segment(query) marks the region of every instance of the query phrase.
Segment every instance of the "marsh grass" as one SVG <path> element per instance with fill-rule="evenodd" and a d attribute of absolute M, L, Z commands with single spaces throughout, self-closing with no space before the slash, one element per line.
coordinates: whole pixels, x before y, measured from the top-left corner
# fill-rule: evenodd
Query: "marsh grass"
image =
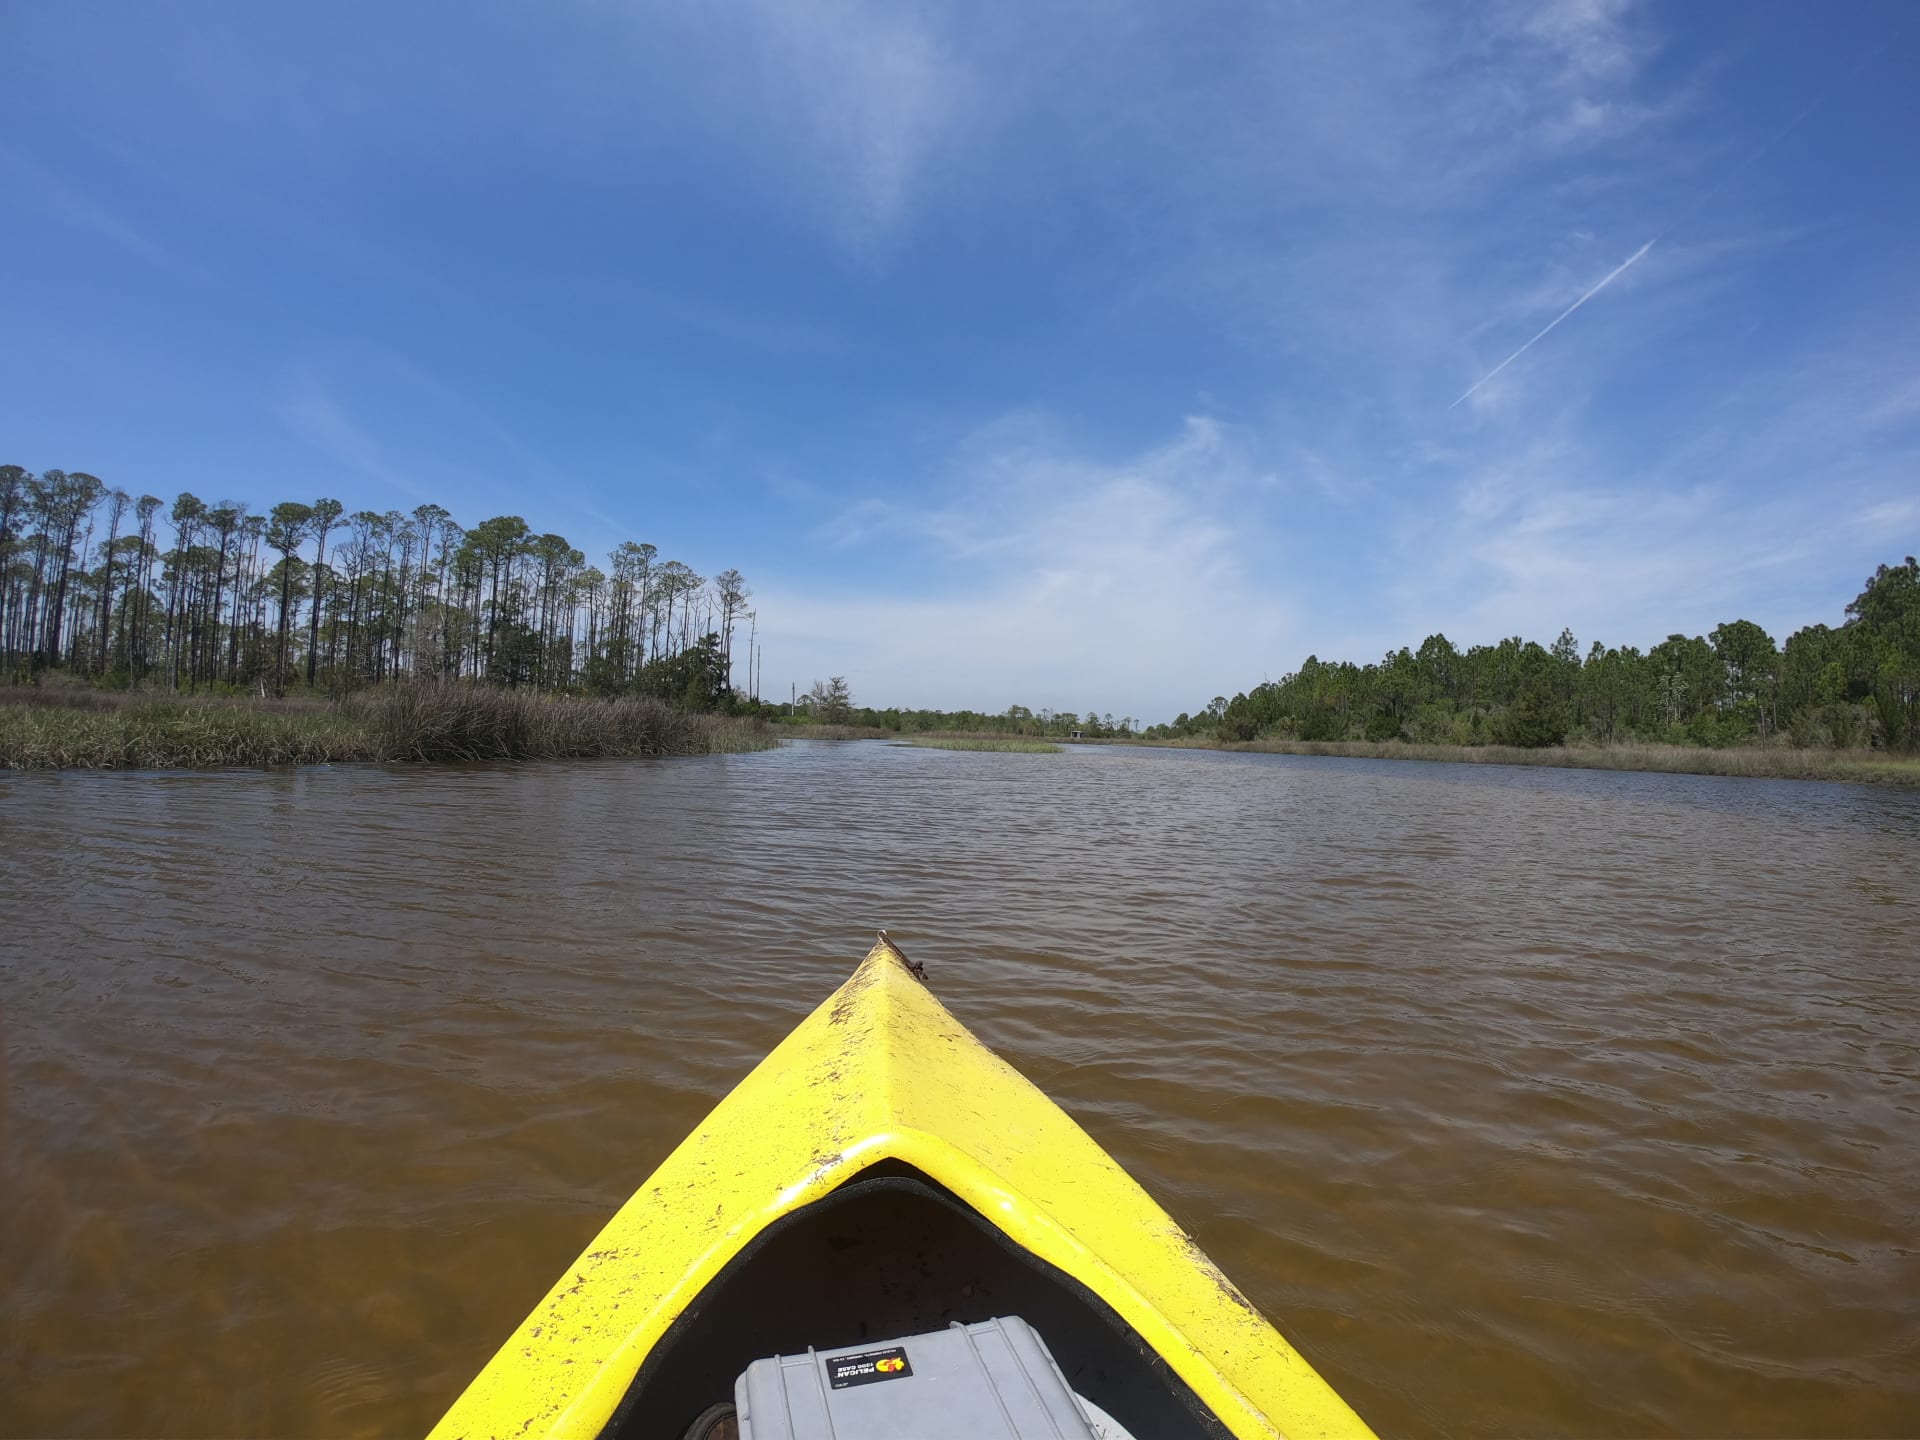
<path fill-rule="evenodd" d="M 689 714 L 648 698 L 547 697 L 466 684 L 399 685 L 336 703 L 315 699 L 269 700 L 118 696 L 102 707 L 95 692 L 71 691 L 78 704 L 0 690 L 0 768 L 213 768 L 379 761 L 426 762 L 703 754 L 770 748 L 775 742 L 763 726 L 724 717 Z"/>
<path fill-rule="evenodd" d="M 1063 746 L 1037 739 L 1010 737 L 945 736 L 916 736 L 908 742 L 914 747 L 964 751 L 1014 753 L 1060 753 Z"/>
<path fill-rule="evenodd" d="M 106 709 L 11 704 L 0 708 L 0 767 L 20 769 L 83 768 L 206 768 L 226 766 L 262 767 L 368 759 L 366 737 L 345 716 L 267 710 L 241 703 L 158 701 Z"/>
<path fill-rule="evenodd" d="M 1901 757 L 1874 750 L 1798 749 L 1784 746 L 1713 748 L 1643 744 L 1525 748 L 1502 746 L 1475 747 L 1386 742 L 1358 742 L 1260 740 L 1238 743 L 1222 743 L 1196 739 L 1162 742 L 1176 748 L 1200 748 L 1299 755 L 1714 775 L 1737 777 L 1861 782 L 1920 786 L 1920 757 Z"/>

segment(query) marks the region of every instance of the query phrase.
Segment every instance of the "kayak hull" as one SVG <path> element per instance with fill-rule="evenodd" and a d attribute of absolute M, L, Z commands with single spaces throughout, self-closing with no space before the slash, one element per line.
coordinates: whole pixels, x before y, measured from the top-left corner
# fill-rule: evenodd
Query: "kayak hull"
<path fill-rule="evenodd" d="M 856 972 L 717 1106 L 616 1215 L 449 1410 L 433 1437 L 671 1435 L 709 1401 L 726 1398 L 733 1378 L 755 1357 L 889 1337 L 1000 1314 L 1020 1314 L 1046 1338 L 1071 1383 L 1138 1434 L 1361 1437 L 1371 1434 L 1355 1414 L 1128 1175 L 1059 1108 L 959 1024 L 883 939 Z"/>

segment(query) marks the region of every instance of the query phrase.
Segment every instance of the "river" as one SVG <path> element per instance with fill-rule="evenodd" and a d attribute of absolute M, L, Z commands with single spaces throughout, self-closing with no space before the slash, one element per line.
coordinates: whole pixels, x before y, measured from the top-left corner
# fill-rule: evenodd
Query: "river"
<path fill-rule="evenodd" d="M 805 742 L 761 755 L 460 768 L 342 767 L 263 773 L 0 776 L 5 1166 L 0 1202 L 0 1434 L 67 1437 L 404 1435 L 425 1430 L 590 1236 L 702 1114 L 850 970 L 883 925 L 928 969 L 936 994 L 1106 1145 L 1378 1430 L 1399 1436 L 1916 1436 L 1920 1417 L 1920 794 L 1841 785 L 1100 748 L 1037 757 Z"/>

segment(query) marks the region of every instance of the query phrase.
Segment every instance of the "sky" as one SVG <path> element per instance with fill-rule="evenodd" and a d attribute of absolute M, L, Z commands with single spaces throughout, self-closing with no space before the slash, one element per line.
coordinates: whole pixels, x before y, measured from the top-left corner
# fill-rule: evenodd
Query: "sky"
<path fill-rule="evenodd" d="M 350 511 L 444 503 L 463 524 L 515 513 L 589 552 L 640 539 L 708 574 L 736 566 L 755 591 L 766 694 L 844 674 L 860 703 L 1001 709 L 1012 703 L 1157 721 L 1294 670 L 1308 654 L 1366 661 L 1440 631 L 1464 647 L 1513 635 L 1639 645 L 1748 617 L 1776 634 L 1840 618 L 1874 566 L 1920 550 L 1920 4 L 1523 3 L 931 5 L 843 0 L 84 5 L 0 0 L 0 462 L 86 470 L 130 491 L 250 502 L 337 496 Z"/>

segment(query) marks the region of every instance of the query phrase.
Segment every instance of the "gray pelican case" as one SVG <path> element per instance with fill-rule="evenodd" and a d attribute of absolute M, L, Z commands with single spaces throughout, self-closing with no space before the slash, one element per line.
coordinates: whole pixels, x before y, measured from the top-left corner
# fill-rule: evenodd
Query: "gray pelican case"
<path fill-rule="evenodd" d="M 735 1383 L 735 1400 L 740 1440 L 1009 1440 L 1096 1440 L 1097 1433 L 1039 1335 L 1019 1317 L 1005 1317 L 875 1344 L 755 1360 Z"/>

